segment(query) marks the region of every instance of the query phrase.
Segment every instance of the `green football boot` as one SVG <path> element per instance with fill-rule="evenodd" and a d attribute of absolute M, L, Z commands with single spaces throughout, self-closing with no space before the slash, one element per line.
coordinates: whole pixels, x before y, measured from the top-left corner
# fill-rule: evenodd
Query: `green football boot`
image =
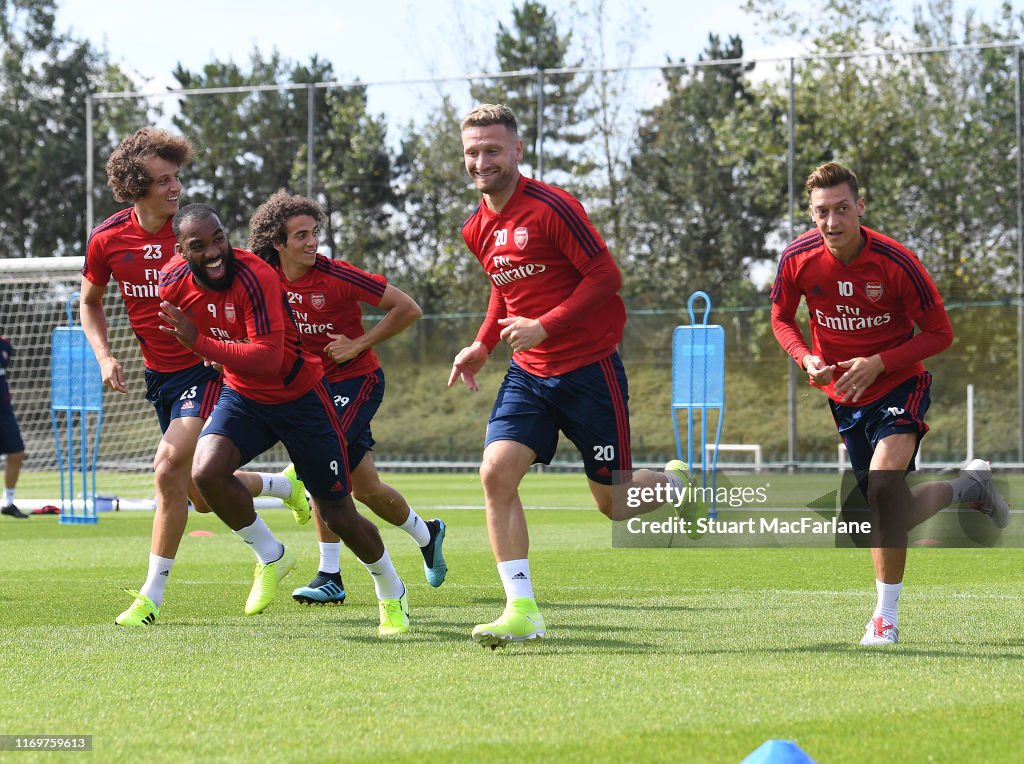
<path fill-rule="evenodd" d="M 289 463 L 283 471 L 283 473 L 291 483 L 291 495 L 282 501 L 290 510 L 296 523 L 303 526 L 310 521 L 311 512 L 303 482 L 298 478 L 293 464 Z"/>
<path fill-rule="evenodd" d="M 390 636 L 407 633 L 410 629 L 409 614 L 408 594 L 407 588 L 399 599 L 379 599 L 380 624 L 378 630 L 379 636 Z"/>
<path fill-rule="evenodd" d="M 122 626 L 151 626 L 159 615 L 159 609 L 151 599 L 134 590 L 125 590 L 125 592 L 135 598 L 132 604 L 123 612 L 115 618 L 115 624 Z"/>
<path fill-rule="evenodd" d="M 490 623 L 477 625 L 472 631 L 472 640 L 484 647 L 489 647 L 493 650 L 514 643 L 543 639 L 546 635 L 545 623 L 533 598 L 520 598 L 511 601 L 498 619 Z"/>
<path fill-rule="evenodd" d="M 706 503 L 698 496 L 694 496 L 679 507 L 681 516 L 687 523 L 687 535 L 694 540 L 700 539 L 705 533 L 698 527 L 698 520 L 706 520 L 708 516 L 708 509 Z M 679 478 L 684 488 L 697 488 L 696 483 L 690 474 L 688 464 L 680 460 L 670 460 L 666 465 L 664 471 L 666 475 L 671 474 Z"/>
<path fill-rule="evenodd" d="M 282 552 L 282 556 L 277 561 L 267 564 L 257 563 L 254 574 L 254 581 L 246 602 L 244 611 L 246 615 L 254 615 L 260 613 L 274 600 L 278 587 L 278 583 L 296 567 L 296 554 L 286 546 Z"/>

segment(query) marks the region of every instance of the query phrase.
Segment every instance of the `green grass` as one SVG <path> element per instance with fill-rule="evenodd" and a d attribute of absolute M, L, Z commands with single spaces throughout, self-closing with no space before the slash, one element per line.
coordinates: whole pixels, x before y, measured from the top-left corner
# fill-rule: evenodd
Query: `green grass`
<path fill-rule="evenodd" d="M 1024 551 L 929 549 L 912 551 L 901 611 L 902 643 L 886 650 L 866 650 L 856 646 L 875 599 L 866 550 L 612 550 L 610 526 L 596 511 L 573 510 L 590 502 L 579 475 L 529 475 L 523 491 L 529 510 L 532 568 L 550 639 L 491 653 L 471 643 L 472 626 L 497 616 L 503 600 L 480 511 L 440 508 L 481 504 L 475 475 L 389 475 L 425 517 L 440 515 L 448 524 L 449 581 L 435 591 L 423 581 L 420 555 L 406 535 L 390 526 L 381 532 L 409 588 L 414 632 L 386 642 L 376 637 L 376 604 L 369 578 L 347 551 L 342 562 L 349 599 L 343 607 L 313 608 L 295 605 L 286 594 L 314 574 L 317 552 L 312 526 L 297 528 L 284 510 L 262 512 L 275 533 L 300 551 L 300 566 L 274 604 L 259 617 L 242 616 L 254 560 L 215 517 L 191 514 L 188 530 L 210 530 L 213 537 L 185 536 L 160 619 L 150 630 L 117 630 L 112 617 L 130 602 L 119 587 L 138 587 L 144 575 L 152 512 L 103 513 L 97 526 L 60 527 L 53 516 L 0 522 L 0 632 L 4 696 L 0 734 L 92 734 L 96 760 L 189 761 L 738 761 L 768 738 L 794 739 L 817 761 L 1003 761 L 1016 759 L 1024 746 Z M 50 755 L 19 754 L 17 761 L 49 760 Z"/>

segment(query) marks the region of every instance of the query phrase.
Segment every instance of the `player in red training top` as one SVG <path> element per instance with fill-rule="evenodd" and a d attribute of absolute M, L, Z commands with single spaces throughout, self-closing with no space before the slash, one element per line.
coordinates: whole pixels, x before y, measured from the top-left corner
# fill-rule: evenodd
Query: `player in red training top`
<path fill-rule="evenodd" d="M 618 292 L 622 282 L 618 267 L 580 203 L 566 192 L 521 175 L 518 165 L 524 154 L 514 114 L 507 106 L 487 104 L 474 108 L 461 123 L 465 168 L 484 199 L 463 227 L 463 237 L 491 280 L 489 308 L 473 344 L 457 353 L 448 382 L 449 388 L 460 378 L 472 390 L 477 390 L 476 375 L 500 340 L 511 345 L 513 357 L 489 419 L 481 468 L 489 537 L 507 599 L 504 613 L 495 621 L 473 629 L 474 641 L 492 647 L 545 637 L 545 625 L 535 601 L 528 558 L 528 532 L 518 487 L 533 462 L 549 463 L 555 452 L 560 431 L 569 437 L 582 454 L 591 492 L 601 513 L 616 520 L 658 507 L 654 504 L 628 509 L 613 499 L 613 482 L 628 489 L 671 485 L 682 491 L 681 478 L 646 470 L 631 471 L 627 377 L 616 349 L 627 318 Z"/>
<path fill-rule="evenodd" d="M 380 600 L 381 635 L 408 632 L 408 598 L 375 526 L 357 513 L 350 493 L 344 436 L 319 359 L 303 346 L 278 273 L 253 253 L 232 248 L 215 212 L 207 205 L 193 204 L 182 208 L 173 220 L 177 254 L 161 272 L 160 286 L 162 330 L 205 359 L 224 366 L 224 383 L 217 404 L 200 437 L 191 472 L 197 488 L 216 514 L 253 548 L 259 562 L 245 609 L 246 614 L 259 613 L 273 600 L 279 581 L 295 567 L 295 554 L 281 545 L 254 510 L 251 496 L 234 472 L 279 441 L 284 444 L 326 524 L 349 546 L 371 574 Z"/>
<path fill-rule="evenodd" d="M 324 214 L 317 201 L 281 191 L 270 196 L 251 217 L 249 248 L 276 269 L 284 284 L 304 345 L 322 360 L 339 419 L 344 427 L 353 497 L 370 508 L 378 516 L 408 533 L 421 549 L 427 582 L 436 587 L 442 584 L 448 570 L 442 553 L 446 525 L 438 518 L 424 522 L 397 490 L 381 481 L 371 453 L 374 443 L 370 425 L 384 397 L 385 379 L 373 347 L 409 327 L 422 313 L 414 300 L 379 275 L 367 273 L 344 261 L 333 261 L 317 253 L 319 226 Z M 304 603 L 342 603 L 346 596 L 340 570 L 340 540 L 317 514 L 316 521 L 320 552 L 318 572 L 309 585 L 294 589 L 293 598 Z M 386 310 L 385 316 L 368 331 L 363 331 L 361 302 Z"/>
<path fill-rule="evenodd" d="M 132 201 L 132 207 L 119 211 L 94 229 L 89 239 L 81 287 L 81 322 L 101 368 L 104 385 L 115 392 L 128 393 L 123 367 L 110 348 L 103 296 L 112 276 L 118 284 L 132 328 L 140 344 L 145 364 L 146 397 L 155 407 L 162 434 L 154 459 L 156 505 L 147 578 L 139 591 L 128 591 L 135 598 L 130 607 L 115 618 L 115 624 L 126 626 L 150 625 L 158 618 L 167 583 L 187 521 L 189 494 L 198 511 L 210 511 L 189 481 L 191 462 L 198 436 L 220 389 L 220 374 L 171 337 L 159 331 L 158 271 L 173 257 L 175 242 L 171 224 L 181 192 L 180 169 L 192 158 L 193 148 L 187 139 L 160 129 L 144 128 L 124 139 L 111 155 L 107 164 L 108 184 L 118 202 Z M 239 473 L 252 495 L 271 495 L 283 499 L 300 524 L 307 522 L 310 512 L 303 486 L 292 474 Z"/>
<path fill-rule="evenodd" d="M 950 504 L 973 503 L 1003 528 L 1010 519 L 1007 504 L 993 487 L 988 462 L 973 460 L 956 480 L 924 483 L 910 489 L 905 480 L 927 428 L 923 418 L 930 402 L 930 376 L 921 361 L 948 348 L 954 334 L 936 286 L 916 256 L 896 241 L 859 224 L 866 207 L 853 171 L 830 162 L 815 169 L 806 182 L 815 230 L 796 239 L 783 253 L 771 295 L 773 332 L 785 351 L 807 372 L 811 384 L 827 393 L 832 413 L 875 521 L 872 554 L 876 578 L 877 604 L 861 645 L 883 645 L 898 642 L 898 603 L 906 561 L 907 531 Z M 808 348 L 795 317 L 802 296 L 807 301 L 813 348 Z"/>
<path fill-rule="evenodd" d="M 0 336 L 0 453 L 5 454 L 6 458 L 3 500 L 0 506 L 0 514 L 19 519 L 25 519 L 29 516 L 22 512 L 14 503 L 17 483 L 26 453 L 19 426 L 11 404 L 11 398 L 6 375 L 10 358 L 15 351 L 7 338 Z"/>

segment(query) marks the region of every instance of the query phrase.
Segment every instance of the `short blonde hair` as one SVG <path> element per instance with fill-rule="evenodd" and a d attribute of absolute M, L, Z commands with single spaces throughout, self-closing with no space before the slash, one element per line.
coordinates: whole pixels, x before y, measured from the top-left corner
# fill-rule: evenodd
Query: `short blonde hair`
<path fill-rule="evenodd" d="M 516 117 L 510 108 L 503 104 L 480 104 L 472 109 L 464 118 L 461 123 L 462 130 L 472 127 L 484 127 L 497 124 L 506 126 L 512 132 L 518 135 L 518 129 Z"/>

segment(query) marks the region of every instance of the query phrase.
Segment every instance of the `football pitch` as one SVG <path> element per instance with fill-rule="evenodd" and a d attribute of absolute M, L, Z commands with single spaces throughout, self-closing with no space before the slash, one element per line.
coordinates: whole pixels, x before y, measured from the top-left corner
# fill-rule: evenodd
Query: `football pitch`
<path fill-rule="evenodd" d="M 144 577 L 153 512 L 105 512 L 96 526 L 62 526 L 50 515 L 0 522 L 1 735 L 92 735 L 92 752 L 77 755 L 103 761 L 509 761 L 607 761 L 738 762 L 767 739 L 793 739 L 816 761 L 1011 761 L 1024 749 L 1024 550 L 914 548 L 900 608 L 901 644 L 879 650 L 857 646 L 874 604 L 874 584 L 867 549 L 613 549 L 610 524 L 592 508 L 582 475 L 529 475 L 523 493 L 530 525 L 532 571 L 549 639 L 492 652 L 470 642 L 471 628 L 498 615 L 504 603 L 487 538 L 476 475 L 386 475 L 425 519 L 439 515 L 447 524 L 448 580 L 437 590 L 425 584 L 420 553 L 405 534 L 387 525 L 381 533 L 409 590 L 413 632 L 387 641 L 376 636 L 377 606 L 369 576 L 347 550 L 341 563 L 349 600 L 342 607 L 299 606 L 288 594 L 315 574 L 318 552 L 312 524 L 298 528 L 284 509 L 260 512 L 277 535 L 299 552 L 299 565 L 266 612 L 251 618 L 241 614 L 255 564 L 252 554 L 214 516 L 191 513 L 186 533 L 208 530 L 213 536 L 185 536 L 157 624 L 137 631 L 114 627 L 113 617 L 131 602 L 120 588 L 138 588 Z M 2 760 L 50 760 L 72 754 L 0 753 Z"/>

